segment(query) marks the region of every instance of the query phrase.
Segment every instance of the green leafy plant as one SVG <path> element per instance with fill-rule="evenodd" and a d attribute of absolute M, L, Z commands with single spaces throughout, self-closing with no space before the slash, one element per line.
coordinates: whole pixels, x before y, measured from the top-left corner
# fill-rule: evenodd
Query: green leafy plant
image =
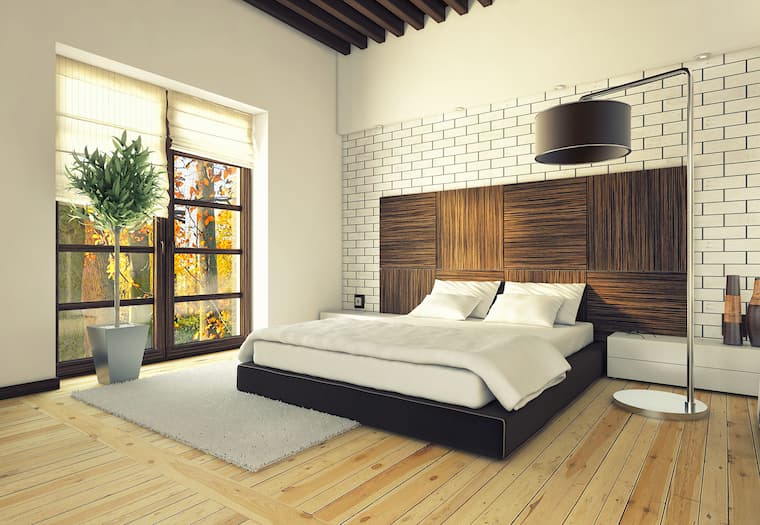
<path fill-rule="evenodd" d="M 90 222 L 95 228 L 112 234 L 114 241 L 114 303 L 115 327 L 120 326 L 120 279 L 118 273 L 120 268 L 120 235 L 122 231 L 137 228 L 152 220 L 156 208 L 164 197 L 165 191 L 161 186 L 161 171 L 148 161 L 151 151 L 142 145 L 141 136 L 127 144 L 127 135 L 125 130 L 120 137 L 113 137 L 114 150 L 110 153 L 103 153 L 96 149 L 90 152 L 86 146 L 82 154 L 72 153 L 73 161 L 71 167 L 66 167 L 66 173 L 70 186 L 89 199 L 89 205 L 84 208 L 76 208 L 73 217 L 84 222 Z"/>

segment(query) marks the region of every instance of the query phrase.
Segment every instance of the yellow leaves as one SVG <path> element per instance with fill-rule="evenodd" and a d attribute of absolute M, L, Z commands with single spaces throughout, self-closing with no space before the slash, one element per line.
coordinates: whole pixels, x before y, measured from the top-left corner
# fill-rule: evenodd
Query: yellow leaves
<path fill-rule="evenodd" d="M 234 175 L 238 176 L 239 174 L 239 168 L 231 166 L 225 166 L 223 171 L 223 175 L 225 179 L 228 179 Z"/>
<path fill-rule="evenodd" d="M 233 302 L 228 300 L 221 300 L 217 301 L 189 302 L 177 303 L 174 318 L 175 342 L 183 343 L 193 341 L 214 340 L 235 335 L 235 325 L 231 322 L 235 314 Z"/>
<path fill-rule="evenodd" d="M 140 288 L 140 284 L 134 281 L 130 258 L 124 252 L 120 256 L 120 293 L 121 299 L 128 299 L 132 297 L 131 290 L 135 288 Z M 113 255 L 109 255 L 106 271 L 108 278 L 113 282 L 115 268 L 114 257 Z"/>
<path fill-rule="evenodd" d="M 174 173 L 174 189 L 176 198 L 196 199 L 208 201 L 231 201 L 238 185 L 241 173 L 240 168 L 215 162 L 194 159 L 176 155 Z"/>
<path fill-rule="evenodd" d="M 212 310 L 208 310 L 205 315 L 205 322 L 203 325 L 204 339 L 210 340 L 222 338 L 226 336 L 228 332 L 228 326 L 230 318 L 230 312 L 226 310 L 221 310 L 218 313 Z"/>

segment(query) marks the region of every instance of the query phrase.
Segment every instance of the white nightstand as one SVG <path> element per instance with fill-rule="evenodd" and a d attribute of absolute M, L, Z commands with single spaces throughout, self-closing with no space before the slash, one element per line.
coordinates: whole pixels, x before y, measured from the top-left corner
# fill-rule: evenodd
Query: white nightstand
<path fill-rule="evenodd" d="M 384 319 L 396 317 L 400 317 L 401 314 L 382 313 L 369 311 L 357 310 L 337 310 L 333 311 L 326 311 L 320 312 L 320 319 L 324 319 L 340 317 L 352 318 L 368 320 L 373 319 Z"/>
<path fill-rule="evenodd" d="M 612 377 L 678 386 L 686 386 L 686 359 L 685 338 L 647 334 L 633 334 L 617 332 L 607 338 L 607 376 Z M 758 386 L 760 382 L 760 348 L 751 347 L 747 342 L 742 346 L 723 345 L 720 340 L 706 339 L 696 339 L 694 351 L 694 379 L 696 388 L 754 396 L 758 393 Z"/>

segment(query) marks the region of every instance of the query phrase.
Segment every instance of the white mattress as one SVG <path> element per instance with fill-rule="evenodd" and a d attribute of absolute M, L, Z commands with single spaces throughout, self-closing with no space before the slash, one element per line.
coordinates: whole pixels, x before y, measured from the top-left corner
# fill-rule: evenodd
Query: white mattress
<path fill-rule="evenodd" d="M 479 409 L 493 400 L 494 396 L 479 376 L 468 370 L 437 365 L 419 364 L 388 360 L 266 341 L 255 341 L 253 363 L 263 366 L 310 375 L 447 403 Z M 566 357 L 593 342 L 593 325 L 589 323 L 578 323 L 574 326 L 556 325 L 552 328 L 494 323 L 484 323 L 480 320 L 466 321 L 447 321 L 401 317 L 394 318 L 394 322 L 434 325 L 452 323 L 468 329 L 495 331 L 513 335 L 533 335 L 549 341 Z"/>

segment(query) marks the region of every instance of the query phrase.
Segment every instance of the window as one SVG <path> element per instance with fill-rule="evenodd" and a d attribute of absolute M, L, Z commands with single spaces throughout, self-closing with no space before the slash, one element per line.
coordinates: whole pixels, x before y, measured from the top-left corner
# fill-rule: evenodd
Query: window
<path fill-rule="evenodd" d="M 245 242 L 243 232 L 247 223 L 247 206 L 243 206 L 242 195 L 247 195 L 248 170 L 175 152 L 173 156 L 173 182 L 174 194 L 172 203 L 173 239 L 173 342 L 175 346 L 197 342 L 219 340 L 241 335 L 241 302 L 243 286 L 242 276 L 248 274 L 243 249 Z"/>
<path fill-rule="evenodd" d="M 86 335 L 86 326 L 113 323 L 113 278 L 118 274 L 121 280 L 122 320 L 151 326 L 145 361 L 152 361 L 238 347 L 250 329 L 250 199 L 252 155 L 252 115 L 153 86 L 59 56 L 57 66 L 57 292 L 57 347 L 59 376 L 86 373 L 94 369 Z M 92 227 L 70 219 L 72 208 L 88 204 L 69 190 L 64 173 L 72 151 L 82 151 L 85 146 L 110 151 L 110 138 L 127 128 L 129 139 L 139 134 L 154 152 L 152 161 L 166 171 L 167 198 L 153 223 L 122 235 L 121 269 L 114 271 L 113 239 Z"/>

